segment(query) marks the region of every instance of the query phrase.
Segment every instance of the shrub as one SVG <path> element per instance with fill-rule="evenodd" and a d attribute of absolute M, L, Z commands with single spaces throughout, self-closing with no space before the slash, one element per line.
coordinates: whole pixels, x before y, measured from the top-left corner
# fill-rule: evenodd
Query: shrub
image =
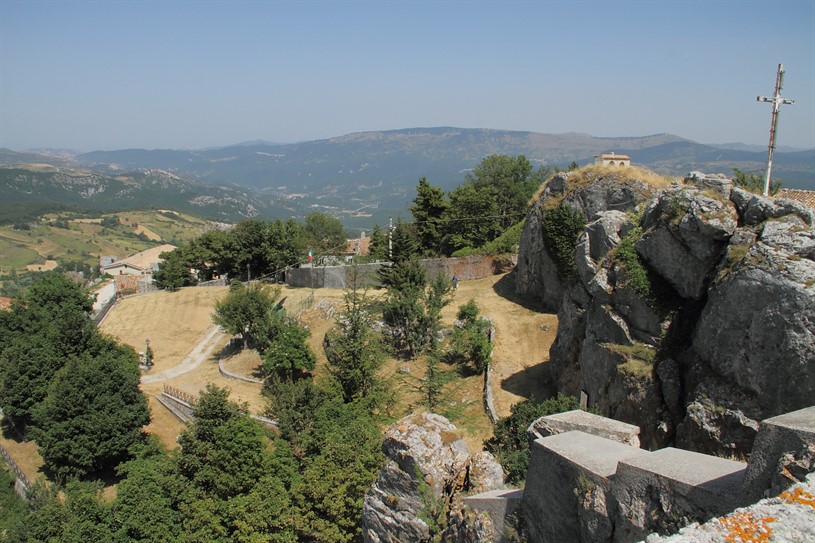
<path fill-rule="evenodd" d="M 543 240 L 545 247 L 555 264 L 560 277 L 565 280 L 574 277 L 576 270 L 576 263 L 574 257 L 574 253 L 579 237 L 583 233 L 586 223 L 585 218 L 581 212 L 561 203 L 561 206 L 545 211 L 541 223 Z"/>
<path fill-rule="evenodd" d="M 524 482 L 529 462 L 529 448 L 526 433 L 527 428 L 538 418 L 562 412 L 578 409 L 580 404 L 575 397 L 558 394 L 558 397 L 550 398 L 541 403 L 536 403 L 534 398 L 511 406 L 511 415 L 499 420 L 495 427 L 494 437 L 484 442 L 486 450 L 494 454 L 503 467 L 506 474 L 506 482 L 510 484 L 516 484 Z"/>

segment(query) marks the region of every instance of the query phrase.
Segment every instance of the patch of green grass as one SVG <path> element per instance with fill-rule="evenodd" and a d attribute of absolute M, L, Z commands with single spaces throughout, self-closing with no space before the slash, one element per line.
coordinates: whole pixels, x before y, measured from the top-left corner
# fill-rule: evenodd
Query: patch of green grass
<path fill-rule="evenodd" d="M 605 343 L 601 346 L 610 351 L 620 354 L 626 361 L 622 364 L 618 365 L 618 371 L 640 378 L 644 378 L 649 379 L 653 377 L 653 371 L 657 353 L 656 349 L 642 343 L 637 342 L 632 345 L 622 345 L 610 343 Z"/>
<path fill-rule="evenodd" d="M 35 263 L 40 256 L 37 252 L 27 247 L 23 244 L 10 242 L 4 239 L 0 239 L 0 270 L 6 272 L 15 269 L 20 270 L 24 269 L 26 265 Z"/>

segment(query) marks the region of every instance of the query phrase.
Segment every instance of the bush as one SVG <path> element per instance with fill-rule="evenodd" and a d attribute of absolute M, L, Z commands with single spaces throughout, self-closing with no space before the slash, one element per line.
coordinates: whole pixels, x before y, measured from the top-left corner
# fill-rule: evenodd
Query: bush
<path fill-rule="evenodd" d="M 559 207 L 548 210 L 544 213 L 541 223 L 543 241 L 547 251 L 555 263 L 559 276 L 565 280 L 574 277 L 576 270 L 576 264 L 574 256 L 575 249 L 580 236 L 583 232 L 586 224 L 585 218 L 581 212 L 561 203 Z"/>
<path fill-rule="evenodd" d="M 470 366 L 478 374 L 485 372 L 490 360 L 492 348 L 489 336 L 490 323 L 487 319 L 479 318 L 480 310 L 473 299 L 459 307 L 457 315 L 458 321 L 463 321 L 462 326 L 454 328 L 449 350 L 446 355 L 447 361 L 458 366 L 461 371 Z"/>
<path fill-rule="evenodd" d="M 527 428 L 538 418 L 562 412 L 578 409 L 579 405 L 577 398 L 558 394 L 557 397 L 548 399 L 541 403 L 535 403 L 534 398 L 511 406 L 511 416 L 500 419 L 495 427 L 494 437 L 484 442 L 485 449 L 493 454 L 503 467 L 506 474 L 506 482 L 510 484 L 519 484 L 525 480 L 529 462 L 529 448 L 526 433 Z"/>

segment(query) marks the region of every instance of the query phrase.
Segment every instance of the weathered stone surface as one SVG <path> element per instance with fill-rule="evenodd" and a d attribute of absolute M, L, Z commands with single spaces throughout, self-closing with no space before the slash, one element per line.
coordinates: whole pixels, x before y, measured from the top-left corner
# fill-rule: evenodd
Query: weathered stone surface
<path fill-rule="evenodd" d="M 758 225 L 769 219 L 777 218 L 789 215 L 795 215 L 811 226 L 815 221 L 815 211 L 799 202 L 782 198 L 774 199 L 755 194 L 737 187 L 731 193 L 730 197 L 737 209 L 743 223 L 748 226 Z"/>
<path fill-rule="evenodd" d="M 793 255 L 815 261 L 815 229 L 811 228 L 797 215 L 788 215 L 776 220 L 769 220 L 765 222 L 758 239 L 767 245 Z"/>
<path fill-rule="evenodd" d="M 636 250 L 645 260 L 649 266 L 669 282 L 685 298 L 700 299 L 704 294 L 710 274 L 718 263 L 726 242 L 736 230 L 738 215 L 730 202 L 709 197 L 694 191 L 668 191 L 660 197 L 657 206 L 650 208 L 644 224 L 648 229 L 636 245 Z"/>
<path fill-rule="evenodd" d="M 487 542 L 491 536 L 498 543 L 509 540 L 515 541 L 508 537 L 513 530 L 517 530 L 517 526 L 512 526 L 513 522 L 517 523 L 516 513 L 521 503 L 523 495 L 523 490 L 508 489 L 510 490 L 495 490 L 468 496 L 463 498 L 465 508 L 461 516 L 466 518 L 468 508 L 478 514 L 478 519 L 489 518 L 492 523 L 492 534 L 486 528 L 486 522 L 482 520 L 470 524 L 476 524 L 474 531 L 479 532 L 482 539 L 474 539 L 470 541 Z M 459 523 L 456 519 L 452 519 L 455 523 Z"/>
<path fill-rule="evenodd" d="M 711 289 L 693 340 L 693 349 L 718 374 L 756 397 L 763 410 L 760 418 L 798 409 L 809 404 L 815 396 L 815 262 L 805 259 L 791 260 L 783 253 L 761 243 L 751 247 L 741 263 L 736 265 L 725 278 Z"/>
<path fill-rule="evenodd" d="M 729 198 L 734 186 L 733 182 L 723 174 L 707 174 L 697 171 L 693 171 L 686 175 L 684 182 L 687 185 L 691 185 L 703 190 L 707 189 L 712 190 L 720 194 L 725 198 Z"/>
<path fill-rule="evenodd" d="M 741 535 L 746 534 L 753 541 L 782 542 L 804 542 L 815 541 L 815 509 L 811 501 L 815 493 L 815 474 L 812 474 L 802 483 L 796 485 L 777 497 L 766 499 L 748 507 L 738 509 L 720 518 L 715 518 L 701 525 L 694 524 L 681 529 L 678 534 L 667 536 L 652 534 L 645 539 L 645 543 L 722 543 L 734 541 L 748 541 Z"/>
<path fill-rule="evenodd" d="M 728 456 L 739 454 L 750 449 L 758 431 L 759 423 L 746 415 L 738 406 L 744 406 L 745 402 L 738 402 L 739 391 L 731 387 L 722 387 L 714 391 L 704 384 L 695 390 L 695 399 L 686 406 L 684 419 L 677 428 L 677 443 L 690 450 Z M 732 396 L 723 395 L 724 389 L 732 391 Z"/>
<path fill-rule="evenodd" d="M 802 475 L 813 470 L 813 447 L 815 447 L 815 405 L 800 410 L 778 416 L 762 421 L 758 437 L 755 442 L 751 454 L 750 463 L 742 493 L 744 499 L 753 501 L 763 497 L 775 495 L 791 483 L 802 480 Z"/>
<path fill-rule="evenodd" d="M 528 214 L 521 236 L 516 277 L 516 291 L 520 294 L 533 296 L 540 299 L 546 308 L 557 310 L 570 284 L 559 277 L 553 260 L 544 247 L 541 225 L 546 200 L 555 198 L 572 207 L 581 211 L 589 222 L 601 220 L 596 233 L 599 240 L 603 235 L 600 230 L 615 230 L 613 223 L 622 215 L 605 213 L 613 211 L 627 213 L 657 193 L 655 187 L 631 177 L 622 177 L 618 174 L 595 178 L 590 184 L 571 182 L 569 173 L 559 173 L 549 181 L 539 201 L 534 204 Z M 590 255 L 600 253 L 600 244 L 595 250 L 585 254 Z M 606 241 L 613 242 L 614 237 L 609 235 Z M 585 247 L 590 248 L 592 242 L 588 241 Z"/>
<path fill-rule="evenodd" d="M 564 285 L 557 272 L 556 265 L 544 246 L 541 221 L 543 213 L 542 204 L 544 200 L 539 200 L 528 213 L 519 244 L 519 253 L 515 276 L 516 286 L 516 291 L 520 294 L 539 298 L 545 307 L 555 310 L 559 305 L 564 293 Z"/>
<path fill-rule="evenodd" d="M 747 455 L 759 420 L 802 407 L 815 395 L 815 231 L 812 211 L 792 202 L 758 196 L 731 185 L 725 177 L 696 174 L 683 185 L 661 190 L 641 190 L 639 197 L 643 235 L 635 244 L 651 293 L 646 299 L 642 285 L 646 280 L 615 255 L 615 249 L 637 217 L 613 212 L 630 180 L 558 176 L 535 207 L 540 211 L 555 204 L 545 198 L 556 197 L 583 211 L 590 222 L 575 251 L 577 277 L 569 285 L 545 278 L 545 270 L 555 274 L 553 263 L 530 258 L 527 269 L 535 269 L 536 285 L 525 292 L 558 307 L 559 331 L 550 351 L 550 371 L 558 391 L 576 396 L 583 390 L 602 414 L 639 425 L 644 446 L 653 447 L 676 443 L 691 449 L 735 456 Z M 651 347 L 657 356 L 639 360 L 644 347 Z M 615 193 L 608 184 L 620 185 Z M 526 228 L 536 229 L 533 219 Z M 522 244 L 520 259 L 526 258 Z"/>
<path fill-rule="evenodd" d="M 641 456 L 621 459 L 611 487 L 611 492 L 618 506 L 615 529 L 615 542 L 638 542 L 652 532 L 671 533 L 694 521 L 705 521 L 714 516 L 732 511 L 738 504 L 738 494 L 747 466 L 743 463 L 673 448 L 667 448 Z"/>
<path fill-rule="evenodd" d="M 458 436 L 455 426 L 442 416 L 430 413 L 409 415 L 399 421 L 386 432 L 382 448 L 387 460 L 376 481 L 365 495 L 362 512 L 363 536 L 365 541 L 372 543 L 417 542 L 428 541 L 431 536 L 430 528 L 420 516 L 428 506 L 427 500 L 435 500 L 444 503 L 459 503 L 457 493 L 472 489 L 479 491 L 490 490 L 503 485 L 503 470 L 489 453 L 483 452 L 471 457 L 465 442 Z M 455 509 L 450 511 L 451 516 L 457 514 Z"/>
<path fill-rule="evenodd" d="M 576 430 L 635 447 L 640 447 L 639 439 L 640 427 L 618 421 L 581 410 L 575 410 L 538 418 L 527 428 L 527 436 L 530 441 L 570 431 Z"/>
<path fill-rule="evenodd" d="M 527 476 L 521 508 L 531 542 L 540 543 L 591 541 L 604 541 L 604 539 L 581 539 L 581 533 L 594 534 L 609 534 L 611 527 L 606 509 L 606 495 L 611 485 L 610 478 L 616 473 L 618 463 L 623 460 L 649 454 L 643 450 L 578 431 L 571 431 L 535 440 L 531 446 L 530 467 Z"/>

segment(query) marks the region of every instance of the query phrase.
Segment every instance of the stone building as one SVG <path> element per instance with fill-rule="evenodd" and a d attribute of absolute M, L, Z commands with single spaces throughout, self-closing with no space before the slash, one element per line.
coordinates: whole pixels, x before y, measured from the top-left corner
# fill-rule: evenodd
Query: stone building
<path fill-rule="evenodd" d="M 595 155 L 595 165 L 626 166 L 631 166 L 631 158 L 626 155 L 619 155 L 612 152 L 611 153 L 607 153 Z"/>

